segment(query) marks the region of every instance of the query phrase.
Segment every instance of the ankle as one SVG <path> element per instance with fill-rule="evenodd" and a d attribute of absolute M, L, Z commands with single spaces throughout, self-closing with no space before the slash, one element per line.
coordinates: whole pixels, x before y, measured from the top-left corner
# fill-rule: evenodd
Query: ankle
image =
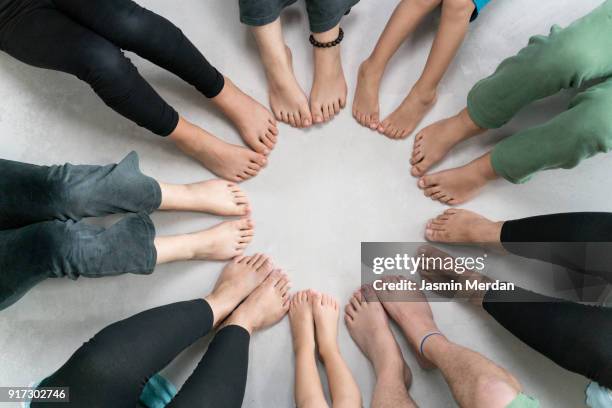
<path fill-rule="evenodd" d="M 418 352 L 422 352 L 422 356 L 425 358 L 437 367 L 438 366 L 437 361 L 438 363 L 437 357 L 441 355 L 448 355 L 451 344 L 449 340 L 443 335 L 434 335 L 427 338 Z"/>
<path fill-rule="evenodd" d="M 384 357 L 372 363 L 375 372 L 378 379 L 385 378 L 393 378 L 394 380 L 404 378 L 404 366 L 405 362 L 401 358 L 397 358 L 389 356 L 384 356 Z"/>
<path fill-rule="evenodd" d="M 475 123 L 472 119 L 467 108 L 465 108 L 460 112 L 456 116 L 460 121 L 468 132 L 468 133 L 472 134 L 482 132 L 487 129 L 482 128 Z"/>
<path fill-rule="evenodd" d="M 250 335 L 257 330 L 256 324 L 250 319 L 242 314 L 239 310 L 236 310 L 226 319 L 222 326 L 223 327 L 232 325 L 241 327 L 245 329 Z"/>
<path fill-rule="evenodd" d="M 318 351 L 322 361 L 325 362 L 340 356 L 340 350 L 337 342 L 330 342 L 326 344 L 318 343 L 319 348 Z"/>
<path fill-rule="evenodd" d="M 420 80 L 415 83 L 410 93 L 416 96 L 419 101 L 424 105 L 429 105 L 433 103 L 436 99 L 437 95 L 437 87 L 425 84 Z"/>
<path fill-rule="evenodd" d="M 487 153 L 487 154 L 478 159 L 474 162 L 478 169 L 478 173 L 488 181 L 492 181 L 498 179 L 499 177 L 495 171 L 492 164 L 491 159 L 491 153 Z"/>

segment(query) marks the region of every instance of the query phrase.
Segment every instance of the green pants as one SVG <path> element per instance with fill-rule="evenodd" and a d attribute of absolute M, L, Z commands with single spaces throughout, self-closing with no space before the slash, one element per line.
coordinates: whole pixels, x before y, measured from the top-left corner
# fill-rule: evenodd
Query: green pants
<path fill-rule="evenodd" d="M 536 36 L 531 38 L 528 45 L 517 54 L 501 63 L 494 74 L 476 84 L 468 96 L 468 111 L 475 123 L 484 128 L 500 128 L 523 108 L 534 101 L 553 95 L 563 89 L 580 88 L 589 80 L 604 80 L 579 93 L 571 102 L 568 110 L 543 125 L 517 133 L 498 144 L 492 152 L 492 164 L 497 174 L 514 183 L 526 182 L 534 173 L 542 170 L 558 168 L 573 168 L 583 160 L 601 152 L 608 152 L 612 147 L 612 0 L 607 0 L 592 12 L 564 29 L 554 25 L 548 36 Z"/>

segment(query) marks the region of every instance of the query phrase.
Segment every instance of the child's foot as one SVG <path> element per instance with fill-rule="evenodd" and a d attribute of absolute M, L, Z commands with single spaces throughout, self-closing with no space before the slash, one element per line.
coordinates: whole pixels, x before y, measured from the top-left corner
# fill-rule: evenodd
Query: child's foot
<path fill-rule="evenodd" d="M 319 123 L 328 122 L 346 106 L 347 86 L 342 66 L 340 45 L 328 48 L 320 48 L 314 47 L 314 79 L 310 97 L 310 109 L 314 123 Z"/>
<path fill-rule="evenodd" d="M 329 353 L 339 352 L 337 340 L 338 330 L 339 307 L 337 301 L 329 295 L 316 292 L 311 290 L 309 294 L 310 298 L 316 331 L 316 337 L 320 355 L 323 357 Z"/>
<path fill-rule="evenodd" d="M 501 231 L 504 222 L 494 222 L 480 215 L 470 211 L 461 209 L 449 209 L 434 219 L 430 220 L 427 224 L 425 234 L 427 240 L 436 242 L 453 243 L 492 243 L 499 244 Z"/>
<path fill-rule="evenodd" d="M 160 209 L 166 210 L 195 211 L 224 216 L 241 216 L 249 214 L 250 210 L 249 202 L 246 195 L 237 184 L 224 180 L 219 179 L 184 185 L 169 185 L 160 183 L 162 194 L 162 202 Z"/>
<path fill-rule="evenodd" d="M 288 293 L 290 286 L 288 276 L 279 270 L 274 270 L 270 274 L 244 301 L 228 318 L 223 326 L 236 325 L 243 327 L 250 333 L 263 329 L 279 322 L 288 312 L 290 300 Z"/>
<path fill-rule="evenodd" d="M 387 316 L 380 302 L 367 302 L 359 289 L 354 293 L 345 309 L 345 322 L 352 338 L 374 367 L 377 377 L 388 373 L 395 378 L 403 376 L 407 389 L 411 387 L 412 377 L 411 372 L 404 360 L 398 344 L 390 329 Z"/>
<path fill-rule="evenodd" d="M 255 151 L 264 155 L 268 155 L 276 144 L 278 132 L 275 119 L 272 113 L 259 103 L 236 87 L 227 77 L 222 92 L 214 98 L 212 100 L 236 126 L 245 143 Z"/>
<path fill-rule="evenodd" d="M 379 95 L 380 83 L 382 78 L 383 70 L 372 66 L 370 60 L 365 60 L 359 68 L 358 79 L 353 106 L 353 116 L 360 124 L 373 130 L 377 129 L 380 123 L 379 114 Z"/>
<path fill-rule="evenodd" d="M 196 126 L 181 119 L 177 129 L 170 137 L 182 151 L 199 161 L 209 170 L 218 176 L 227 180 L 238 182 L 247 180 L 257 175 L 267 162 L 266 157 L 249 149 L 224 142 Z"/>
<path fill-rule="evenodd" d="M 405 99 L 395 111 L 379 124 L 378 131 L 390 138 L 395 139 L 402 139 L 408 137 L 416 128 L 436 102 L 436 92 L 420 92 L 414 87 Z"/>
<path fill-rule="evenodd" d="M 414 143 L 412 157 L 410 162 L 412 166 L 411 174 L 416 177 L 424 175 L 430 168 L 444 158 L 451 149 L 457 144 L 473 136 L 483 133 L 485 130 L 476 125 L 471 119 L 467 110 L 466 108 L 458 114 L 452 117 L 437 122 L 423 129 L 416 135 Z"/>
<path fill-rule="evenodd" d="M 389 291 L 385 290 L 375 291 L 389 317 L 398 324 L 412 347 L 419 365 L 423 368 L 428 369 L 434 368 L 434 365 L 420 353 L 420 345 L 423 337 L 430 333 L 439 331 L 434 321 L 432 311 L 426 298 L 417 288 L 406 294 L 406 299 L 410 298 L 410 301 L 389 301 L 385 299 L 391 299 L 398 296 L 401 291 Z M 385 277 L 385 281 L 399 283 L 402 279 L 397 276 Z M 373 290 L 370 286 L 367 290 Z"/>
<path fill-rule="evenodd" d="M 312 125 L 312 120 L 307 97 L 296 80 L 293 69 L 291 51 L 286 46 L 286 55 L 282 58 L 277 58 L 273 61 L 264 61 L 264 64 L 267 68 L 267 75 L 269 87 L 270 103 L 271 107 L 276 119 L 297 128 L 308 127 Z M 262 55 L 262 58 L 268 58 Z"/>
<path fill-rule="evenodd" d="M 207 230 L 191 234 L 190 233 L 193 243 L 194 252 L 191 258 L 197 260 L 227 260 L 233 258 L 242 254 L 252 239 L 254 234 L 254 223 L 249 219 L 242 219 L 240 220 L 224 222 Z"/>
<path fill-rule="evenodd" d="M 274 266 L 269 257 L 262 254 L 255 254 L 257 255 L 236 258 L 231 262 L 227 264 L 218 278 L 213 292 L 205 298 L 213 310 L 216 323 L 222 321 L 241 302 L 253 291 L 258 287 L 271 272 Z"/>
<path fill-rule="evenodd" d="M 289 310 L 289 315 L 293 340 L 294 350 L 296 353 L 301 350 L 308 351 L 314 354 L 315 346 L 315 331 L 310 291 L 306 290 L 295 293 L 291 299 Z"/>
<path fill-rule="evenodd" d="M 464 166 L 421 177 L 418 182 L 418 187 L 424 191 L 424 195 L 445 204 L 452 205 L 462 204 L 477 195 L 480 190 L 489 182 L 498 178 L 492 167 L 489 153 Z"/>

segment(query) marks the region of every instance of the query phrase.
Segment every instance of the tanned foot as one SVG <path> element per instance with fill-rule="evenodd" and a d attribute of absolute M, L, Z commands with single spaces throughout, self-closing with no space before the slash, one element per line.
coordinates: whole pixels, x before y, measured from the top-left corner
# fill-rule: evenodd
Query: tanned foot
<path fill-rule="evenodd" d="M 315 347 L 315 329 L 310 295 L 310 291 L 307 290 L 298 292 L 292 296 L 289 311 L 289 315 L 293 340 L 294 350 L 297 353 L 300 349 L 314 353 Z"/>
<path fill-rule="evenodd" d="M 432 174 L 421 177 L 418 182 L 418 187 L 423 190 L 425 196 L 445 204 L 452 205 L 456 205 L 464 203 L 477 195 L 482 188 L 489 182 L 498 178 L 491 164 L 490 154 L 487 154 L 466 165 L 461 167 Z"/>
<path fill-rule="evenodd" d="M 231 313 L 237 305 L 241 302 L 263 282 L 273 270 L 273 264 L 268 256 L 261 254 L 257 254 L 252 256 L 243 256 L 236 258 L 226 266 L 217 280 L 213 292 L 205 298 L 213 310 L 216 323 L 220 322 Z"/>
<path fill-rule="evenodd" d="M 470 117 L 466 108 L 458 114 L 452 117 L 437 122 L 423 129 L 416 135 L 414 143 L 412 157 L 410 162 L 412 166 L 411 172 L 413 176 L 418 177 L 423 175 L 434 165 L 444 158 L 453 147 L 462 141 L 486 131 L 474 123 Z"/>
<path fill-rule="evenodd" d="M 182 151 L 199 161 L 209 170 L 218 176 L 227 180 L 238 182 L 244 181 L 256 176 L 267 163 L 266 156 L 243 147 L 229 144 L 217 138 L 205 131 L 181 118 L 176 129 L 170 137 Z"/>
<path fill-rule="evenodd" d="M 224 222 L 207 230 L 191 234 L 194 245 L 194 253 L 191 259 L 202 260 L 227 260 L 233 258 L 242 254 L 254 236 L 254 223 L 249 219 L 242 219 L 240 220 Z"/>
<path fill-rule="evenodd" d="M 290 301 L 288 292 L 290 287 L 289 277 L 280 270 L 274 270 L 269 275 L 226 320 L 223 326 L 234 325 L 243 327 L 250 333 L 263 329 L 279 322 L 288 313 Z"/>
<path fill-rule="evenodd" d="M 410 388 L 412 381 L 411 371 L 405 362 L 400 348 L 390 328 L 387 316 L 380 301 L 366 302 L 361 290 L 357 290 L 353 295 L 345 308 L 345 322 L 351 336 L 364 354 L 372 364 L 378 377 L 387 373 L 391 373 L 395 376 L 403 376 L 406 386 L 406 390 Z"/>
<path fill-rule="evenodd" d="M 469 270 L 459 273 L 453 269 L 443 267 L 451 263 L 443 262 L 441 263 L 437 262 L 430 265 L 436 267 L 420 268 L 419 273 L 424 280 L 430 283 L 451 283 L 456 282 L 461 283 L 461 287 L 448 290 L 435 290 L 436 293 L 447 298 L 461 299 L 465 299 L 476 305 L 481 305 L 486 292 L 475 289 L 467 289 L 466 281 L 477 282 L 485 284 L 492 281 L 489 278 L 477 272 Z M 419 248 L 419 254 L 431 259 L 439 258 L 444 259 L 452 258 L 450 255 L 429 245 Z"/>
<path fill-rule="evenodd" d="M 276 59 L 273 61 L 263 61 L 266 68 L 269 87 L 270 103 L 271 107 L 276 119 L 297 128 L 304 128 L 312 125 L 312 118 L 309 107 L 308 100 L 304 92 L 296 80 L 293 69 L 291 52 L 287 46 L 285 58 Z M 262 55 L 262 58 L 268 58 Z"/>
<path fill-rule="evenodd" d="M 494 222 L 480 215 L 470 211 L 461 209 L 449 209 L 442 214 L 428 222 L 426 227 L 425 234 L 427 240 L 435 242 L 454 243 L 486 243 L 499 244 L 501 231 L 504 222 Z"/>
<path fill-rule="evenodd" d="M 276 121 L 272 113 L 262 105 L 236 87 L 228 78 L 225 78 L 225 85 L 222 91 L 215 97 L 212 100 L 235 125 L 239 132 L 245 143 L 255 151 L 264 155 L 268 155 L 274 147 L 277 141 L 278 130 L 276 125 Z"/>
<path fill-rule="evenodd" d="M 320 123 L 327 122 L 340 112 L 346 105 L 347 91 L 347 86 L 342 66 L 340 45 L 328 48 L 320 48 L 314 47 L 314 79 L 310 97 L 310 109 L 314 123 Z"/>
<path fill-rule="evenodd" d="M 337 340 L 338 330 L 339 307 L 337 301 L 329 295 L 319 293 L 315 291 L 310 291 L 310 296 L 311 304 L 316 330 L 316 334 L 317 344 L 319 348 L 319 352 L 323 357 L 328 353 L 338 353 L 339 351 Z"/>
<path fill-rule="evenodd" d="M 358 74 L 358 81 L 355 94 L 355 98 L 353 104 L 353 115 L 358 123 L 373 130 L 377 129 L 380 123 L 379 93 L 380 85 L 383 73 L 383 69 L 374 66 L 369 60 L 365 60 L 360 66 Z"/>
<path fill-rule="evenodd" d="M 432 312 L 426 297 L 417 289 L 406 291 L 406 299 L 410 299 L 410 301 L 394 301 L 390 300 L 402 293 L 399 291 L 392 291 L 385 290 L 375 291 L 389 317 L 398 324 L 412 347 L 417 361 L 422 368 L 427 369 L 434 368 L 434 365 L 420 353 L 420 344 L 424 336 L 430 333 L 439 331 L 434 321 Z M 384 277 L 385 282 L 390 282 L 397 283 L 401 282 L 402 278 L 398 276 Z M 374 290 L 369 287 L 369 290 Z"/>
<path fill-rule="evenodd" d="M 421 92 L 414 87 L 398 108 L 379 124 L 378 131 L 391 139 L 402 139 L 408 137 L 416 128 L 425 116 L 434 105 L 436 101 L 436 92 Z"/>
<path fill-rule="evenodd" d="M 160 209 L 167 210 L 195 211 L 224 216 L 242 216 L 250 214 L 250 208 L 249 201 L 246 195 L 236 183 L 218 179 L 184 185 L 169 185 L 160 183 L 162 194 L 162 201 Z"/>

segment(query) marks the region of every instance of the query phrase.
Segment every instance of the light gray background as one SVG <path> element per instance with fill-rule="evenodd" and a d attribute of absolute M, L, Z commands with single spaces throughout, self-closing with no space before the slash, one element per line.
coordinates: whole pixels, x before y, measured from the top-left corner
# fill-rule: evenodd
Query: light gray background
<path fill-rule="evenodd" d="M 295 289 L 313 288 L 330 292 L 344 303 L 360 282 L 360 241 L 419 241 L 422 237 L 424 222 L 446 208 L 423 197 L 408 169 L 412 140 L 392 141 L 356 125 L 348 108 L 331 123 L 305 132 L 282 125 L 280 140 L 267 168 L 259 177 L 242 185 L 251 197 L 257 228 L 256 237 L 248 252 L 267 252 L 290 273 Z M 141 153 L 143 171 L 165 182 L 189 182 L 212 178 L 209 173 L 165 142 L 110 111 L 84 84 L 67 75 L 28 67 L 3 54 L 0 58 L 0 136 L 2 157 L 40 164 L 117 162 L 132 149 Z M 0 385 L 24 386 L 51 373 L 63 363 L 79 345 L 108 324 L 153 306 L 206 295 L 224 264 L 193 262 L 160 267 L 152 276 L 124 276 L 110 279 L 44 282 L 0 316 Z M 479 79 L 491 73 L 500 61 L 523 47 L 531 35 L 546 33 L 553 23 L 565 25 L 592 9 L 600 0 L 494 0 L 471 27 L 466 42 L 441 87 L 439 101 L 422 126 L 462 109 L 470 87 Z M 563 370 L 516 339 L 483 313 L 457 304 L 437 303 L 432 306 L 439 326 L 452 340 L 479 351 L 517 375 L 528 393 L 538 397 L 545 407 L 583 407 L 583 391 L 588 380 Z M 142 0 L 143 4 L 178 24 L 214 64 L 246 91 L 264 103 L 267 99 L 265 78 L 249 31 L 239 23 L 237 1 L 186 0 L 180 1 Z M 499 219 L 569 211 L 612 211 L 608 182 L 611 168 L 607 157 L 600 156 L 571 171 L 548 171 L 522 187 L 500 181 L 488 187 L 468 208 Z M 288 320 L 253 338 L 245 407 L 292 407 L 293 361 Z M 133 55 L 141 72 L 181 114 L 230 142 L 240 143 L 236 132 L 195 90 L 161 69 Z M 343 23 L 347 37 L 342 45 L 351 101 L 359 64 L 369 53 L 397 2 L 393 0 L 363 0 Z M 432 42 L 438 17 L 433 15 L 401 49 L 387 71 L 381 93 L 382 115 L 387 114 L 400 102 L 419 75 Z M 490 148 L 498 139 L 524 127 L 544 121 L 567 106 L 568 94 L 535 105 L 505 128 L 465 144 L 439 166 L 445 168 L 463 164 Z M 293 50 L 298 79 L 308 93 L 311 83 L 312 61 L 302 1 L 283 15 L 287 42 Z M 414 374 L 413 397 L 423 407 L 452 407 L 455 403 L 440 373 L 420 370 L 403 340 L 399 340 Z M 187 232 L 211 226 L 220 219 L 197 214 L 157 213 L 153 217 L 160 234 Z M 341 324 L 340 339 L 342 350 L 362 389 L 367 406 L 374 384 L 373 372 Z M 203 341 L 178 358 L 167 372 L 179 384 L 188 375 L 206 347 Z"/>

